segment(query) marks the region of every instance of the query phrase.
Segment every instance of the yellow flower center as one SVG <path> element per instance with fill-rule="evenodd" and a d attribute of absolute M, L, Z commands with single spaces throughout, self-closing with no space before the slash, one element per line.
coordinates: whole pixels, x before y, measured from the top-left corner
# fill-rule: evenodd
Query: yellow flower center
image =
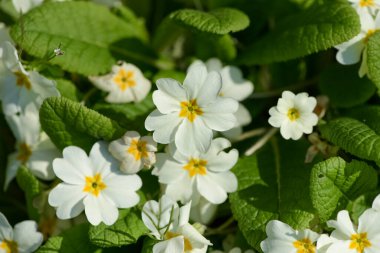
<path fill-rule="evenodd" d="M 7 253 L 18 253 L 18 247 L 17 242 L 13 241 L 3 240 L 5 241 L 0 242 L 0 249 L 4 250 Z"/>
<path fill-rule="evenodd" d="M 85 185 L 83 189 L 84 192 L 88 192 L 96 196 L 98 196 L 100 192 L 106 188 L 106 184 L 102 181 L 102 178 L 99 172 L 95 176 L 91 177 L 92 176 L 85 177 Z"/>
<path fill-rule="evenodd" d="M 127 88 L 136 86 L 136 83 L 134 77 L 133 79 L 134 73 L 133 71 L 125 71 L 125 70 L 121 68 L 117 74 L 113 79 L 114 82 L 118 85 L 120 90 L 124 92 Z"/>
<path fill-rule="evenodd" d="M 351 237 L 351 242 L 349 247 L 350 249 L 354 249 L 359 253 L 363 253 L 365 248 L 367 248 L 371 247 L 371 243 L 367 238 L 367 233 L 361 233 L 359 234 L 353 234 Z"/>
<path fill-rule="evenodd" d="M 192 177 L 198 174 L 202 175 L 206 175 L 207 171 L 206 164 L 207 166 L 207 161 L 205 160 L 193 158 L 191 158 L 187 165 L 186 165 L 182 168 L 188 171 L 190 177 Z"/>
<path fill-rule="evenodd" d="M 293 246 L 297 249 L 297 253 L 314 253 L 316 252 L 316 248 L 314 244 L 313 244 L 309 238 L 304 238 L 304 239 L 293 242 Z"/>
<path fill-rule="evenodd" d="M 134 139 L 134 141 L 133 139 L 130 146 L 127 151 L 127 152 L 133 155 L 136 161 L 142 159 L 140 158 L 144 158 L 148 157 L 148 153 L 146 145 L 147 144 L 146 141 L 142 141 Z"/>
<path fill-rule="evenodd" d="M 27 162 L 29 159 L 32 153 L 32 150 L 30 146 L 25 143 L 21 143 L 19 146 L 18 153 L 16 159 L 22 162 L 23 164 Z"/>
<path fill-rule="evenodd" d="M 16 77 L 16 82 L 17 86 L 23 87 L 23 85 L 26 89 L 30 90 L 31 88 L 31 83 L 28 77 L 23 73 L 19 71 L 18 71 L 14 72 L 14 73 Z"/>
<path fill-rule="evenodd" d="M 290 108 L 292 109 L 289 109 L 287 115 L 290 120 L 293 121 L 297 120 L 300 116 L 300 111 L 299 113 L 298 109 L 294 108 Z"/>
<path fill-rule="evenodd" d="M 180 117 L 185 117 L 191 122 L 193 122 L 197 116 L 202 115 L 203 113 L 202 109 L 198 106 L 196 99 L 193 99 L 189 101 L 183 101 L 180 103 L 181 109 L 181 110 L 179 114 Z"/>
<path fill-rule="evenodd" d="M 364 39 L 364 43 L 367 43 L 370 37 L 377 31 L 379 30 L 376 29 L 372 29 L 368 30 L 366 35 Z"/>
<path fill-rule="evenodd" d="M 185 237 L 184 238 L 184 253 L 187 252 L 192 251 L 193 249 L 192 245 L 189 239 Z M 164 238 L 165 236 L 165 240 L 168 240 L 174 238 L 178 236 L 181 236 L 181 234 L 170 232 L 166 232 Z"/>
<path fill-rule="evenodd" d="M 362 7 L 373 7 L 375 5 L 374 0 L 360 0 L 359 4 L 361 8 Z"/>

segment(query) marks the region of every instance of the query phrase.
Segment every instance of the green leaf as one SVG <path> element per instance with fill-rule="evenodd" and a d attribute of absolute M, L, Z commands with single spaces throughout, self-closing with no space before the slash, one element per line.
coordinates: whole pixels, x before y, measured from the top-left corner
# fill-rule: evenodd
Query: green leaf
<path fill-rule="evenodd" d="M 274 219 L 278 219 L 288 224 L 296 229 L 302 229 L 308 227 L 315 217 L 310 197 L 309 190 L 305 185 L 309 184 L 311 165 L 304 163 L 305 154 L 309 144 L 305 141 L 292 142 L 274 138 L 253 156 L 241 158 L 233 170 L 238 179 L 239 185 L 238 191 L 230 195 L 231 208 L 234 216 L 237 221 L 240 228 L 248 243 L 258 250 L 260 249 L 259 243 L 266 237 L 265 229 L 267 222 Z"/>
<path fill-rule="evenodd" d="M 142 221 L 140 217 L 140 211 L 136 209 L 125 209 L 120 211 L 118 219 L 114 225 L 108 226 L 102 223 L 97 226 L 92 226 L 89 231 L 89 236 L 92 243 L 101 247 L 118 247 L 131 244 L 136 243 L 140 237 L 148 232 L 148 230 Z"/>
<path fill-rule="evenodd" d="M 149 237 L 146 237 L 144 240 L 143 245 L 143 249 L 142 247 L 141 253 L 153 253 L 153 248 L 156 243 L 157 243 L 159 242 Z"/>
<path fill-rule="evenodd" d="M 310 185 L 311 197 L 314 207 L 318 212 L 320 220 L 324 222 L 331 218 L 336 216 L 337 212 L 346 208 L 349 202 L 355 201 L 358 197 L 375 189 L 377 185 L 377 173 L 373 168 L 364 162 L 354 160 L 349 163 L 345 162 L 341 157 L 334 157 L 319 163 L 314 166 L 311 175 L 311 183 Z"/>
<path fill-rule="evenodd" d="M 357 73 L 358 66 L 355 65 L 351 66 L 333 65 L 325 70 L 320 76 L 319 85 L 321 92 L 329 97 L 332 104 L 338 107 L 347 108 L 359 105 L 367 101 L 376 91 L 376 86 L 366 77 L 360 78 Z"/>
<path fill-rule="evenodd" d="M 169 18 L 179 24 L 197 31 L 221 35 L 227 34 L 231 32 L 236 32 L 244 29 L 248 27 L 250 22 L 248 16 L 242 12 L 236 9 L 228 8 L 218 8 L 220 9 L 215 9 L 208 12 L 204 12 L 196 10 L 190 9 L 182 9 L 174 12 L 170 14 Z"/>
<path fill-rule="evenodd" d="M 295 15 L 282 20 L 275 29 L 257 41 L 240 56 L 239 62 L 247 64 L 266 64 L 274 62 L 284 61 L 301 57 L 330 48 L 334 46 L 349 40 L 360 32 L 360 23 L 358 15 L 348 2 L 342 0 L 338 1 L 325 1 L 324 4 L 318 4 Z"/>
<path fill-rule="evenodd" d="M 38 211 L 33 205 L 33 201 L 35 197 L 36 197 L 40 194 L 41 190 L 41 185 L 39 181 L 26 167 L 22 166 L 18 170 L 16 179 L 18 184 L 23 191 L 24 191 L 26 199 L 26 203 L 29 216 L 37 221 L 39 216 Z"/>
<path fill-rule="evenodd" d="M 121 53 L 130 52 L 128 55 L 132 61 L 136 55 L 133 49 L 120 47 L 120 45 L 115 45 L 117 42 L 127 38 L 145 40 L 145 35 L 133 25 L 125 22 L 111 13 L 108 8 L 95 4 L 87 2 L 61 2 L 57 3 L 48 3 L 35 8 L 26 14 L 11 30 L 11 35 L 15 42 L 21 46 L 25 51 L 33 56 L 48 60 L 53 54 L 53 50 L 60 45 L 65 54 L 49 61 L 60 66 L 65 70 L 86 75 L 95 75 L 108 72 L 118 59 L 112 55 L 111 50 L 121 51 Z"/>
<path fill-rule="evenodd" d="M 347 115 L 358 120 L 370 127 L 373 130 L 379 135 L 380 135 L 380 121 L 379 123 L 380 115 L 380 106 L 363 106 L 355 108 L 354 108 L 348 111 Z"/>
<path fill-rule="evenodd" d="M 374 161 L 379 164 L 380 160 L 380 137 L 369 127 L 365 124 L 355 119 L 349 118 L 339 118 L 320 126 L 320 130 L 322 137 L 346 151 L 360 158 L 368 160 Z"/>
<path fill-rule="evenodd" d="M 370 79 L 374 82 L 378 89 L 380 89 L 380 36 L 380 32 L 376 32 L 376 33 L 369 37 L 366 50 L 367 61 L 368 75 Z"/>
<path fill-rule="evenodd" d="M 89 240 L 88 236 L 89 224 L 82 224 L 73 227 L 69 229 L 62 233 L 62 235 L 51 237 L 48 240 L 43 246 L 36 251 L 38 253 L 95 253 L 99 253 L 102 251 L 96 248 Z"/>
<path fill-rule="evenodd" d="M 118 123 L 100 114 L 93 110 L 87 108 L 81 104 L 62 97 L 52 97 L 45 100 L 42 105 L 40 111 L 40 119 L 42 128 L 49 136 L 55 145 L 60 149 L 62 149 L 69 145 L 73 145 L 81 147 L 87 151 L 89 151 L 95 142 L 101 139 L 108 141 L 113 140 L 122 136 L 126 130 L 120 127 Z"/>
<path fill-rule="evenodd" d="M 80 92 L 76 87 L 75 84 L 70 81 L 63 79 L 59 79 L 55 80 L 57 84 L 57 88 L 59 91 L 62 97 L 64 97 L 74 101 L 80 101 L 81 97 L 83 96 Z"/>
<path fill-rule="evenodd" d="M 230 61 L 236 58 L 237 52 L 233 38 L 228 34 L 222 36 L 205 34 L 203 33 L 197 33 L 195 37 L 197 56 L 202 59 L 208 59 L 212 57 L 216 57 L 223 61 Z M 208 45 L 207 47 L 204 45 Z"/>

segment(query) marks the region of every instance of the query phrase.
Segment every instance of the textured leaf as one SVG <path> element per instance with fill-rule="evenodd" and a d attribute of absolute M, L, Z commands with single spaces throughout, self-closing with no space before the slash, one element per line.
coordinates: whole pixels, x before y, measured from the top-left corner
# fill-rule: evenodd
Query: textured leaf
<path fill-rule="evenodd" d="M 82 95 L 80 92 L 72 82 L 64 79 L 58 79 L 56 80 L 55 80 L 57 84 L 57 88 L 59 91 L 62 97 L 64 97 L 70 99 L 74 101 L 78 101 L 81 99 Z"/>
<path fill-rule="evenodd" d="M 376 32 L 374 35 L 370 36 L 370 37 L 367 44 L 367 59 L 368 75 L 370 79 L 374 82 L 378 89 L 380 89 L 380 32 Z"/>
<path fill-rule="evenodd" d="M 25 194 L 27 207 L 29 216 L 32 218 L 37 220 L 39 216 L 37 209 L 33 206 L 33 201 L 36 196 L 40 194 L 41 190 L 41 185 L 39 181 L 27 168 L 22 166 L 18 170 L 16 179 L 18 184 Z"/>
<path fill-rule="evenodd" d="M 330 48 L 341 43 L 349 40 L 360 32 L 360 22 L 357 14 L 347 1 L 325 1 L 324 4 L 319 4 L 314 6 L 286 19 L 281 21 L 275 29 L 256 42 L 249 48 L 241 54 L 239 61 L 246 64 L 264 64 L 281 61 L 284 61 L 297 58 Z"/>
<path fill-rule="evenodd" d="M 140 211 L 133 209 L 125 209 L 120 211 L 119 218 L 114 225 L 108 226 L 103 223 L 97 226 L 92 226 L 89 231 L 89 235 L 91 242 L 98 246 L 105 247 L 118 247 L 131 244 L 136 243 L 139 238 L 143 235 L 149 231 L 145 226 L 140 217 Z"/>
<path fill-rule="evenodd" d="M 349 118 L 339 118 L 334 120 L 333 120 L 326 124 L 320 126 L 320 130 L 323 138 L 324 138 L 336 145 L 340 147 L 344 150 L 360 158 L 374 161 L 379 164 L 380 160 L 380 137 L 369 127 L 365 124 L 355 119 Z"/>
<path fill-rule="evenodd" d="M 309 190 L 305 186 L 309 183 L 311 165 L 304 165 L 304 159 L 306 150 L 309 144 L 303 141 L 293 142 L 273 139 L 273 140 L 257 152 L 256 156 L 241 158 L 233 170 L 238 177 L 239 185 L 238 191 L 230 195 L 231 208 L 235 218 L 238 222 L 239 227 L 247 240 L 256 249 L 260 248 L 259 244 L 266 236 L 265 231 L 266 223 L 274 219 L 279 219 L 297 229 L 306 228 L 315 217 L 310 197 Z"/>
<path fill-rule="evenodd" d="M 364 162 L 354 160 L 347 164 L 342 158 L 334 157 L 319 163 L 314 166 L 312 171 L 310 188 L 313 205 L 317 211 L 322 222 L 324 222 L 331 218 L 336 216 L 337 212 L 346 208 L 349 202 L 353 201 L 362 195 L 376 189 L 377 183 L 377 173 L 373 168 Z"/>
<path fill-rule="evenodd" d="M 204 12 L 196 10 L 188 9 L 182 9 L 174 12 L 169 15 L 170 19 L 180 24 L 190 28 L 201 32 L 205 32 L 209 33 L 222 35 L 227 34 L 231 32 L 236 32 L 244 29 L 249 26 L 249 19 L 247 15 L 240 11 L 236 9 L 228 8 L 218 8 L 220 9 L 215 9 L 209 12 Z"/>
<path fill-rule="evenodd" d="M 65 231 L 62 235 L 51 237 L 48 240 L 43 246 L 36 251 L 38 253 L 96 253 L 94 252 L 100 253 L 101 251 L 91 244 L 88 237 L 88 233 L 89 225 L 87 224 L 82 224 L 71 228 Z"/>
<path fill-rule="evenodd" d="M 379 122 L 380 116 L 380 106 L 362 106 L 360 107 L 354 108 L 348 111 L 348 115 L 360 121 L 368 126 L 373 130 L 379 135 L 380 135 L 380 120 Z"/>
<path fill-rule="evenodd" d="M 83 2 L 59 2 L 44 4 L 30 11 L 12 28 L 11 33 L 13 39 L 18 44 L 27 52 L 36 57 L 45 59 L 49 57 L 53 54 L 53 50 L 60 45 L 65 54 L 54 58 L 49 62 L 59 65 L 65 70 L 86 75 L 95 75 L 109 71 L 111 67 L 119 58 L 115 59 L 110 50 L 117 51 L 121 54 L 125 54 L 132 59 L 137 55 L 133 48 L 126 48 L 116 44 L 117 42 L 127 38 L 132 39 L 145 39 L 143 34 L 131 24 L 129 24 L 114 15 L 106 8 L 96 4 Z"/>
<path fill-rule="evenodd" d="M 332 104 L 338 107 L 347 108 L 362 104 L 368 100 L 376 91 L 376 86 L 366 77 L 360 78 L 357 73 L 358 65 L 350 66 L 334 65 L 327 69 L 321 74 L 319 82 L 319 86 L 323 94 L 327 95 L 329 97 Z"/>
<path fill-rule="evenodd" d="M 207 34 L 200 33 L 196 35 L 195 39 L 196 45 L 196 49 L 198 58 L 204 59 L 206 60 L 212 57 L 216 57 L 223 61 L 230 61 L 236 58 L 237 52 L 233 38 L 228 34 L 221 36 L 211 36 Z M 205 45 L 210 45 L 206 47 Z"/>
<path fill-rule="evenodd" d="M 49 136 L 53 142 L 58 148 L 62 149 L 69 145 L 73 145 L 81 147 L 88 151 L 90 150 L 93 143 L 101 139 L 108 141 L 118 138 L 123 135 L 126 130 L 120 127 L 118 123 L 78 103 L 62 97 L 53 97 L 45 100 L 40 109 L 40 119 L 42 128 Z"/>
<path fill-rule="evenodd" d="M 141 252 L 142 253 L 153 253 L 153 246 L 157 243 L 159 242 L 149 237 L 147 237 L 144 239 L 143 246 Z"/>

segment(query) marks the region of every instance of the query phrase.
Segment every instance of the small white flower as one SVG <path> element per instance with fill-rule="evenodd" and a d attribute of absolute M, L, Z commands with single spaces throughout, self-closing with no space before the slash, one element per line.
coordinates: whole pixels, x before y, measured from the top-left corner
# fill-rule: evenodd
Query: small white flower
<path fill-rule="evenodd" d="M 268 121 L 271 126 L 275 127 L 280 128 L 281 135 L 286 139 L 290 139 L 297 140 L 301 138 L 304 133 L 308 134 L 312 133 L 313 128 L 318 122 L 318 117 L 313 111 L 316 106 L 316 99 L 313 97 L 309 97 L 307 93 L 300 93 L 296 95 L 289 91 L 285 91 L 282 93 L 282 97 L 278 101 L 277 106 L 272 107 L 269 111 L 270 117 Z"/>
<path fill-rule="evenodd" d="M 221 138 L 217 138 L 212 141 L 210 148 L 206 153 L 195 152 L 189 155 L 184 155 L 177 150 L 174 144 L 169 144 L 169 154 L 157 154 L 157 160 L 153 174 L 159 176 L 159 182 L 166 185 L 165 193 L 174 200 L 179 200 L 183 203 L 193 200 L 194 206 L 198 203 L 200 196 L 214 204 L 219 204 L 224 202 L 227 198 L 227 193 L 236 191 L 237 187 L 237 181 L 236 176 L 229 170 L 236 164 L 238 157 L 238 152 L 235 148 L 227 153 L 222 150 L 230 147 L 231 143 L 227 139 Z"/>
<path fill-rule="evenodd" d="M 31 9 L 43 3 L 44 0 L 12 0 L 12 2 L 17 12 L 26 13 Z"/>
<path fill-rule="evenodd" d="M 243 78 L 242 72 L 238 67 L 234 66 L 227 66 L 223 67 L 221 61 L 216 58 L 212 58 L 203 63 L 202 61 L 198 60 L 189 66 L 189 70 L 197 64 L 206 65 L 208 72 L 215 71 L 219 72 L 222 78 L 222 87 L 218 96 L 232 98 L 238 101 L 243 101 L 253 92 L 254 88 L 253 83 Z M 242 132 L 242 126 L 248 125 L 252 120 L 251 116 L 249 112 L 245 106 L 240 102 L 238 108 L 234 114 L 237 120 L 236 124 L 232 129 L 222 132 L 223 135 L 230 139 L 236 139 Z"/>
<path fill-rule="evenodd" d="M 157 144 L 151 136 L 146 136 L 140 137 L 139 133 L 134 131 L 127 131 L 123 137 L 110 143 L 109 148 L 110 153 L 118 160 L 121 162 L 120 170 L 125 173 L 130 174 L 134 174 L 141 170 L 144 166 L 149 168 L 155 163 L 156 159 L 155 153 L 157 150 Z"/>
<path fill-rule="evenodd" d="M 300 231 L 294 230 L 289 225 L 277 220 L 273 220 L 268 223 L 266 227 L 266 231 L 268 238 L 261 242 L 261 248 L 264 253 L 300 253 L 298 252 L 307 253 L 316 253 L 316 248 L 315 243 L 320 235 L 308 229 Z"/>
<path fill-rule="evenodd" d="M 151 88 L 151 84 L 149 80 L 145 78 L 139 68 L 132 64 L 123 62 L 121 64 L 113 66 L 111 73 L 103 76 L 94 77 L 90 77 L 90 80 L 100 89 L 109 93 L 105 100 L 110 103 L 115 103 L 138 102 L 142 100 L 146 97 L 149 92 Z"/>
<path fill-rule="evenodd" d="M 369 37 L 373 35 L 377 31 L 380 29 L 380 13 L 378 13 L 375 20 L 369 13 L 364 13 L 360 15 L 361 27 L 361 32 L 356 36 L 350 40 L 334 47 L 338 49 L 336 57 L 338 62 L 344 65 L 348 65 L 358 63 L 362 57 L 362 61 L 359 72 L 359 76 L 362 77 L 368 72 L 367 63 L 367 51 L 366 47 Z"/>
<path fill-rule="evenodd" d="M 63 159 L 55 159 L 53 162 L 53 168 L 55 173 L 63 182 L 57 185 L 51 192 L 48 200 L 50 205 L 57 208 L 57 216 L 61 219 L 69 219 L 77 216 L 84 210 L 87 218 L 91 224 L 97 225 L 102 221 L 107 225 L 112 225 L 118 219 L 118 208 L 129 208 L 134 206 L 138 203 L 140 199 L 136 191 L 141 188 L 142 182 L 139 176 L 135 175 L 126 175 L 119 173 L 116 167 L 117 163 L 108 152 L 107 145 L 103 142 L 96 142 L 91 150 L 89 156 L 80 148 L 73 146 L 66 147 L 63 151 Z"/>
<path fill-rule="evenodd" d="M 145 128 L 150 131 L 154 131 L 153 136 L 154 140 L 159 143 L 167 144 L 173 141 L 179 150 L 185 154 L 190 154 L 196 151 L 204 153 L 209 149 L 213 134 L 213 130 L 218 131 L 225 131 L 230 129 L 236 125 L 236 118 L 233 114 L 237 111 L 238 104 L 234 99 L 218 97 L 221 87 L 221 76 L 216 72 L 212 72 L 208 73 L 206 67 L 198 64 L 188 71 L 183 85 L 173 79 L 166 78 L 157 80 L 158 90 L 154 91 L 153 96 L 153 100 L 158 109 L 152 112 L 147 118 L 145 122 Z"/>
<path fill-rule="evenodd" d="M 21 222 L 15 225 L 14 229 L 13 229 L 4 215 L 0 212 L 0 253 L 32 253 L 42 244 L 43 240 L 43 235 L 37 231 L 37 224 L 35 221 L 29 220 Z"/>
<path fill-rule="evenodd" d="M 373 15 L 380 9 L 380 0 L 347 0 L 352 3 L 352 5 L 355 9 L 359 15 L 369 13 Z"/>
<path fill-rule="evenodd" d="M 59 96 L 60 94 L 55 86 L 55 82 L 47 79 L 37 72 L 33 71 L 27 72 L 23 67 L 19 60 L 16 49 L 8 42 L 4 42 L 2 45 L 3 52 L 0 62 L 0 100 L 2 100 L 2 108 L 5 114 L 9 115 L 19 113 L 24 110 L 27 105 L 31 103 L 35 104 L 39 108 L 45 98 L 53 96 Z"/>
<path fill-rule="evenodd" d="M 371 253 L 380 252 L 380 213 L 369 210 L 365 211 L 359 218 L 359 222 L 358 227 L 354 226 L 349 216 L 348 211 L 344 210 L 338 213 L 337 220 L 332 220 L 327 222 L 327 225 L 335 229 L 330 236 L 334 240 L 325 252 L 328 253 L 344 253 L 348 252 L 357 253 Z"/>
<path fill-rule="evenodd" d="M 242 251 L 240 248 L 236 247 L 234 249 L 233 247 L 230 251 L 226 251 L 226 252 L 231 253 L 254 253 L 254 251 L 252 250 L 248 250 Z M 223 251 L 215 250 L 217 251 L 213 251 L 210 253 L 224 253 Z"/>
<path fill-rule="evenodd" d="M 23 165 L 28 169 L 36 176 L 44 180 L 49 180 L 54 179 L 55 175 L 52 169 L 52 161 L 56 158 L 60 156 L 60 152 L 45 133 L 41 131 L 39 120 L 38 109 L 33 104 L 29 104 L 26 108 L 24 112 L 20 113 L 20 115 L 6 115 L 6 119 L 16 139 L 16 152 L 9 155 L 6 172 L 5 187 L 6 189 L 11 180 L 15 177 L 20 166 Z"/>
<path fill-rule="evenodd" d="M 197 203 L 191 207 L 190 218 L 194 221 L 203 224 L 207 225 L 211 223 L 215 217 L 217 210 L 217 205 L 214 204 L 208 201 L 203 197 L 201 197 Z"/>
<path fill-rule="evenodd" d="M 161 197 L 159 203 L 153 200 L 146 202 L 143 208 L 142 217 L 143 222 L 151 232 L 152 235 L 161 242 L 154 245 L 153 249 L 153 253 L 164 253 L 168 252 L 173 253 L 205 253 L 209 245 L 213 245 L 205 238 L 192 226 L 188 223 L 191 203 L 189 203 L 179 208 L 176 202 L 175 202 L 165 195 Z"/>

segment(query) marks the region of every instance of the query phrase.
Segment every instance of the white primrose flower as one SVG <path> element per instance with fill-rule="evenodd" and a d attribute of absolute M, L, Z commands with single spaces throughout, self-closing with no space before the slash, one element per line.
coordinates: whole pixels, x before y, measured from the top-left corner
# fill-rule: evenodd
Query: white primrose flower
<path fill-rule="evenodd" d="M 59 151 L 44 132 L 41 132 L 38 110 L 33 104 L 29 104 L 26 108 L 24 112 L 20 113 L 20 115 L 6 115 L 6 119 L 16 139 L 16 152 L 9 154 L 6 172 L 5 189 L 13 178 L 14 179 L 20 166 L 23 165 L 31 171 L 35 176 L 44 180 L 49 180 L 54 179 L 55 175 L 52 169 L 52 161 L 61 155 Z"/>
<path fill-rule="evenodd" d="M 327 225 L 335 229 L 330 236 L 334 240 L 325 252 L 328 253 L 345 253 L 349 252 L 356 253 L 375 253 L 380 252 L 380 213 L 367 210 L 359 217 L 359 223 L 357 227 L 353 224 L 349 216 L 348 211 L 344 210 L 338 213 L 337 220 L 331 220 L 327 222 Z"/>
<path fill-rule="evenodd" d="M 206 225 L 210 224 L 213 220 L 217 212 L 217 205 L 210 202 L 203 197 L 200 197 L 199 202 L 194 205 L 191 207 L 190 218 L 194 221 Z"/>
<path fill-rule="evenodd" d="M 101 221 L 108 225 L 112 225 L 118 219 L 118 208 L 129 208 L 134 206 L 138 203 L 140 199 L 136 191 L 141 188 L 142 182 L 139 176 L 135 175 L 127 175 L 119 173 L 117 167 L 117 163 L 108 152 L 106 143 L 102 142 L 97 142 L 93 146 L 90 152 L 89 156 L 80 148 L 73 146 L 66 147 L 63 151 L 63 159 L 55 159 L 53 162 L 53 168 L 55 173 L 63 182 L 59 184 L 50 192 L 48 200 L 50 205 L 57 208 L 57 216 L 61 219 L 69 219 L 77 216 L 84 210 L 88 221 L 93 225 L 98 225 Z"/>
<path fill-rule="evenodd" d="M 165 193 L 174 200 L 179 200 L 183 203 L 193 200 L 193 205 L 197 205 L 201 196 L 213 204 L 219 204 L 224 202 L 227 198 L 227 193 L 233 192 L 237 190 L 237 177 L 229 170 L 236 164 L 238 157 L 238 151 L 234 149 L 228 152 L 224 152 L 223 150 L 230 147 L 231 143 L 227 139 L 221 138 L 212 140 L 210 148 L 207 152 L 203 153 L 196 151 L 188 155 L 184 155 L 177 149 L 173 143 L 169 144 L 169 154 L 157 154 L 157 161 L 154 169 L 152 173 L 159 177 L 159 183 L 166 185 Z"/>
<path fill-rule="evenodd" d="M 29 220 L 21 222 L 15 225 L 14 230 L 9 223 L 5 216 L 0 212 L 0 253 L 32 253 L 41 245 L 43 241 L 43 234 L 37 231 L 37 224 L 35 221 Z"/>
<path fill-rule="evenodd" d="M 373 15 L 380 9 L 380 0 L 347 0 L 352 3 L 352 5 L 355 9 L 359 15 L 369 13 Z"/>
<path fill-rule="evenodd" d="M 44 0 L 12 0 L 13 6 L 15 7 L 16 11 L 22 13 L 22 14 L 26 13 L 31 9 L 38 6 L 38 5 L 42 4 Z"/>
<path fill-rule="evenodd" d="M 145 122 L 145 128 L 150 131 L 154 131 L 153 138 L 156 142 L 160 143 L 167 144 L 173 141 L 179 150 L 185 154 L 191 154 L 197 151 L 204 153 L 209 149 L 213 135 L 213 130 L 218 131 L 225 131 L 230 129 L 236 125 L 236 118 L 234 115 L 238 108 L 238 103 L 233 99 L 218 96 L 221 88 L 221 76 L 216 72 L 212 72 L 208 73 L 206 67 L 198 64 L 190 68 L 182 85 L 174 79 L 164 78 L 157 81 L 158 90 L 154 91 L 153 96 L 153 100 L 158 109 L 152 112 L 147 118 Z"/>
<path fill-rule="evenodd" d="M 254 251 L 252 250 L 248 250 L 242 251 L 240 248 L 236 247 L 234 248 L 233 248 L 229 251 L 224 251 L 227 253 L 227 252 L 230 253 L 254 253 Z M 225 253 L 222 251 L 217 250 L 215 251 L 211 251 L 211 253 Z"/>
<path fill-rule="evenodd" d="M 260 246 L 264 253 L 301 253 L 316 253 L 316 248 L 315 243 L 319 237 L 319 234 L 307 229 L 301 231 L 293 230 L 289 225 L 277 220 L 273 220 L 268 223 L 266 227 L 266 231 L 268 238 L 261 242 Z"/>
<path fill-rule="evenodd" d="M 361 32 L 356 36 L 350 40 L 334 47 L 338 50 L 336 57 L 338 62 L 344 65 L 348 65 L 358 63 L 362 58 L 362 62 L 359 71 L 359 76 L 362 77 L 368 72 L 367 61 L 367 43 L 369 39 L 375 32 L 379 30 L 380 26 L 380 13 L 377 14 L 375 19 L 369 13 L 365 13 L 360 15 L 361 27 Z"/>
<path fill-rule="evenodd" d="M 304 133 L 308 134 L 312 133 L 313 128 L 318 122 L 318 117 L 313 111 L 316 106 L 316 99 L 313 97 L 309 97 L 307 93 L 300 93 L 296 95 L 289 91 L 284 91 L 281 98 L 278 101 L 277 106 L 272 107 L 269 111 L 270 117 L 268 121 L 271 126 L 275 127 L 280 128 L 281 135 L 286 139 L 290 139 L 297 140 L 301 138 Z"/>
<path fill-rule="evenodd" d="M 188 223 L 191 203 L 189 203 L 179 208 L 176 202 L 175 202 L 167 196 L 165 195 L 161 197 L 159 202 L 152 200 L 145 203 L 142 213 L 142 219 L 144 223 L 151 232 L 151 233 L 159 242 L 153 246 L 153 253 L 199 253 L 205 253 L 209 245 L 212 245 L 209 240 L 203 237 L 193 226 Z"/>
<path fill-rule="evenodd" d="M 129 63 L 121 62 L 121 63 L 112 67 L 112 71 L 108 74 L 103 76 L 90 77 L 90 79 L 96 87 L 100 89 L 109 93 L 105 100 L 110 103 L 117 103 L 138 102 L 142 100 L 146 97 L 149 92 L 151 88 L 151 84 L 149 80 L 145 78 L 139 68 L 134 65 Z"/>
<path fill-rule="evenodd" d="M 140 137 L 139 133 L 134 131 L 127 131 L 123 137 L 110 143 L 109 148 L 110 153 L 118 160 L 121 162 L 120 169 L 123 172 L 129 174 L 134 174 L 141 170 L 144 167 L 150 168 L 154 164 L 156 160 L 155 152 L 157 151 L 157 144 L 151 136 L 146 136 Z"/>
<path fill-rule="evenodd" d="M 27 105 L 31 103 L 35 104 L 39 108 L 45 98 L 53 96 L 58 96 L 60 95 L 55 85 L 55 82 L 47 79 L 37 72 L 33 71 L 27 72 L 23 67 L 17 55 L 17 51 L 10 42 L 4 42 L 1 47 L 3 51 L 0 61 L 0 100 L 2 100 L 2 108 L 5 114 L 9 115 L 19 113 L 24 110 Z"/>
<path fill-rule="evenodd" d="M 205 65 L 209 72 L 213 71 L 217 71 L 221 75 L 222 79 L 222 87 L 218 96 L 232 98 L 239 102 L 244 100 L 254 91 L 254 87 L 251 81 L 244 79 L 241 71 L 238 67 L 234 66 L 227 66 L 223 67 L 221 61 L 216 58 L 212 58 L 203 63 L 202 61 L 198 60 L 191 64 L 189 70 L 197 64 Z M 249 112 L 245 106 L 240 102 L 238 108 L 234 114 L 237 120 L 235 125 L 232 129 L 222 132 L 223 135 L 230 139 L 236 139 L 242 132 L 242 126 L 248 125 L 252 120 L 251 116 Z"/>

